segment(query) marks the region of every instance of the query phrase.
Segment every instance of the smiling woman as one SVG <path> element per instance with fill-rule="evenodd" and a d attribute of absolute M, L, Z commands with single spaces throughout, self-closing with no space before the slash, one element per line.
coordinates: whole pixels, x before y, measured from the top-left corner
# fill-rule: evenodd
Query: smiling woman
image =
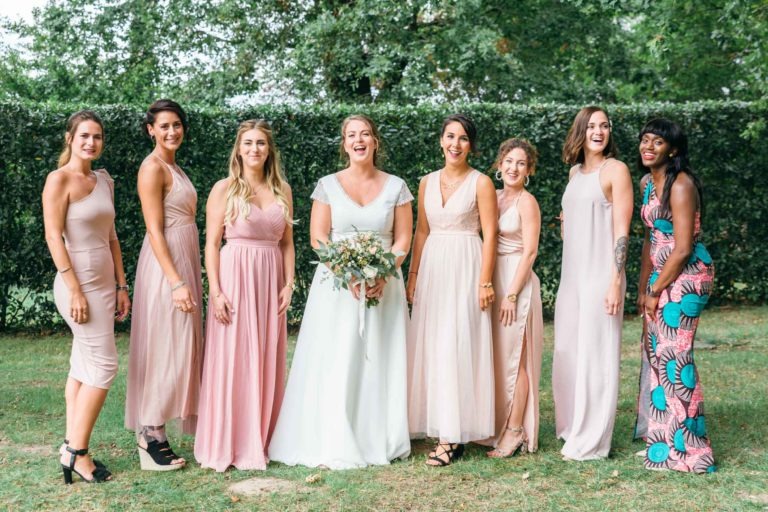
<path fill-rule="evenodd" d="M 553 358 L 552 382 L 556 417 L 556 435 L 565 441 L 561 453 L 567 460 L 587 460 L 607 457 L 610 450 L 618 396 L 620 347 L 624 298 L 626 285 L 625 272 L 627 241 L 633 206 L 632 183 L 627 166 L 615 158 L 616 150 L 611 124 L 606 111 L 600 107 L 590 106 L 579 110 L 568 133 L 562 152 L 564 162 L 572 165 L 567 186 L 562 198 L 562 222 L 563 246 L 561 276 L 555 309 L 555 342 Z"/>
<path fill-rule="evenodd" d="M 175 156 L 188 130 L 186 114 L 177 103 L 166 99 L 153 102 L 145 116 L 144 131 L 155 143 L 154 151 L 142 162 L 138 176 L 138 190 L 147 231 L 136 268 L 135 306 L 132 321 L 125 422 L 126 428 L 136 431 L 142 469 L 164 471 L 182 468 L 185 461 L 172 452 L 165 433 L 166 421 L 182 418 L 184 432 L 195 433 L 203 349 L 201 314 L 202 292 L 198 232 L 195 222 L 197 194 L 193 184 L 175 162 Z"/>
<path fill-rule="evenodd" d="M 92 171 L 92 162 L 100 156 L 104 142 L 103 125 L 98 115 L 85 109 L 70 116 L 67 125 L 64 149 L 59 159 L 59 168 L 48 175 L 43 192 L 43 209 L 46 240 L 58 272 L 54 284 L 55 305 L 73 332 L 73 339 L 69 373 L 65 389 L 66 411 L 66 431 L 64 443 L 60 450 L 63 474 L 66 483 L 71 484 L 73 472 L 89 483 L 111 480 L 111 472 L 88 456 L 88 447 L 92 430 L 117 371 L 118 360 L 114 334 L 115 311 L 120 321 L 127 316 L 130 306 L 121 253 L 114 226 L 115 215 L 112 180 L 104 169 Z"/>

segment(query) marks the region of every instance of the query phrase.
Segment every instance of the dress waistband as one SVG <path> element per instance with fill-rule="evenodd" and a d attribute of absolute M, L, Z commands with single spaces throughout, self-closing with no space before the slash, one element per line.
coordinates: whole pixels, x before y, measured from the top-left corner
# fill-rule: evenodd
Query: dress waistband
<path fill-rule="evenodd" d="M 109 245 L 104 245 L 92 247 L 82 248 L 73 248 L 67 244 L 66 248 L 68 253 L 74 254 L 77 253 L 89 252 L 99 250 L 110 250 Z"/>
<path fill-rule="evenodd" d="M 440 230 L 432 230 L 429 232 L 429 236 L 435 235 L 436 236 L 472 236 L 479 237 L 479 233 L 475 231 L 471 231 L 467 230 L 468 231 Z"/>
<path fill-rule="evenodd" d="M 190 216 L 182 216 L 174 218 L 171 222 L 167 223 L 164 227 L 164 229 L 171 229 L 185 227 L 191 225 L 196 225 L 196 220 L 194 216 L 188 215 Z"/>
<path fill-rule="evenodd" d="M 231 239 L 227 239 L 227 245 L 243 246 L 255 248 L 271 248 L 278 247 L 280 241 L 266 240 L 259 240 L 244 238 L 233 238 Z"/>

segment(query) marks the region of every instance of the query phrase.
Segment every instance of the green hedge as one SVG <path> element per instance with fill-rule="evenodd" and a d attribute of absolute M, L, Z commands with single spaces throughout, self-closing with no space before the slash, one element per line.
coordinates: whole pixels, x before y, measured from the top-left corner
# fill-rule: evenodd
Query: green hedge
<path fill-rule="evenodd" d="M 559 160 L 562 141 L 579 106 L 549 104 L 534 106 L 475 104 L 458 106 L 409 106 L 261 107 L 245 110 L 214 111 L 190 109 L 191 131 L 177 158 L 199 191 L 198 225 L 203 229 L 204 201 L 213 183 L 226 175 L 226 162 L 239 120 L 264 117 L 272 122 L 295 198 L 298 287 L 290 320 L 295 325 L 300 321 L 304 302 L 313 271 L 308 240 L 310 194 L 318 178 L 338 169 L 339 122 L 350 113 L 365 112 L 378 122 L 386 151 L 385 169 L 406 179 L 415 195 L 419 178 L 442 164 L 438 140 L 441 119 L 449 112 L 462 111 L 473 117 L 479 128 L 481 154 L 472 160 L 475 167 L 487 171 L 500 141 L 511 136 L 523 136 L 536 143 L 541 155 L 538 172 L 529 186 L 540 202 L 543 220 L 540 250 L 536 270 L 541 279 L 545 310 L 551 315 L 558 283 L 561 249 L 555 217 L 567 178 L 567 168 Z M 704 238 L 717 264 L 715 302 L 764 302 L 768 293 L 768 274 L 763 246 L 768 237 L 768 168 L 768 152 L 761 140 L 762 120 L 768 117 L 768 107 L 764 103 L 704 102 L 683 104 L 644 104 L 609 106 L 622 157 L 639 180 L 636 168 L 636 134 L 646 120 L 662 114 L 680 122 L 689 134 L 693 164 L 703 179 L 707 212 L 704 222 Z M 0 172 L 2 236 L 0 240 L 0 330 L 19 329 L 46 330 L 61 324 L 50 296 L 54 270 L 44 242 L 40 196 L 46 173 L 55 167 L 67 115 L 81 106 L 56 107 L 0 104 Z M 106 149 L 98 165 L 107 168 L 116 181 L 117 228 L 131 281 L 144 232 L 136 190 L 136 169 L 151 147 L 140 131 L 141 108 L 122 106 L 89 106 L 102 114 L 106 127 Z M 630 251 L 628 309 L 633 309 L 642 231 L 636 210 Z"/>

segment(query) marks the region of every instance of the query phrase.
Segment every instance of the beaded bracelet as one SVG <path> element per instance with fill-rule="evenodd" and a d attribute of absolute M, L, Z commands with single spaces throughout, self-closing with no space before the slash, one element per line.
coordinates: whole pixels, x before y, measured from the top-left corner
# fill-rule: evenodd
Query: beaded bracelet
<path fill-rule="evenodd" d="M 185 281 L 181 280 L 179 281 L 171 287 L 171 291 L 173 292 L 186 285 Z"/>

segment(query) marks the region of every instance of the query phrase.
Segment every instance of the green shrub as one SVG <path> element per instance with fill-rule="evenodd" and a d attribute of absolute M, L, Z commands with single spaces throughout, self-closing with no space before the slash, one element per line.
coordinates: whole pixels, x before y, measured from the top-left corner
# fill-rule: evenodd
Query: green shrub
<path fill-rule="evenodd" d="M 420 177 L 442 165 L 438 139 L 442 118 L 453 110 L 468 113 L 479 126 L 481 154 L 471 161 L 480 170 L 489 170 L 499 143 L 510 136 L 523 136 L 536 144 L 541 155 L 537 173 L 528 186 L 540 202 L 543 218 L 540 251 L 535 269 L 541 279 L 545 310 L 551 315 L 559 278 L 561 247 L 556 217 L 568 170 L 559 158 L 562 142 L 578 107 L 566 105 L 537 105 L 475 104 L 458 106 L 407 106 L 261 107 L 245 110 L 210 111 L 190 109 L 191 131 L 177 158 L 199 192 L 198 222 L 203 240 L 205 198 L 214 182 L 226 175 L 226 163 L 239 120 L 263 117 L 272 122 L 294 196 L 296 218 L 297 290 L 290 318 L 292 325 L 300 322 L 304 301 L 314 268 L 308 238 L 310 195 L 318 178 L 339 168 L 338 151 L 340 121 L 348 114 L 361 111 L 374 117 L 380 128 L 387 157 L 383 168 L 406 179 L 415 195 Z M 645 121 L 660 114 L 681 122 L 689 135 L 693 163 L 704 183 L 705 199 L 704 238 L 718 267 L 714 300 L 720 302 L 764 302 L 768 293 L 768 273 L 762 245 L 768 237 L 768 168 L 768 152 L 755 129 L 768 113 L 766 104 L 734 102 L 703 102 L 683 104 L 652 104 L 618 105 L 609 107 L 622 159 L 628 163 L 636 179 L 637 133 Z M 54 270 L 44 242 L 40 197 L 46 174 L 55 167 L 67 115 L 82 106 L 34 106 L 0 103 L 0 143 L 0 188 L 3 200 L 0 206 L 0 329 L 48 329 L 60 322 L 50 295 Z M 107 168 L 116 181 L 117 228 L 131 282 L 144 233 L 136 189 L 136 169 L 152 146 L 140 131 L 141 108 L 122 106 L 94 107 L 105 119 L 107 147 L 97 166 Z M 642 232 L 636 208 L 633 224 L 628 273 L 628 310 L 633 310 Z M 638 205 L 641 191 L 635 190 Z"/>

